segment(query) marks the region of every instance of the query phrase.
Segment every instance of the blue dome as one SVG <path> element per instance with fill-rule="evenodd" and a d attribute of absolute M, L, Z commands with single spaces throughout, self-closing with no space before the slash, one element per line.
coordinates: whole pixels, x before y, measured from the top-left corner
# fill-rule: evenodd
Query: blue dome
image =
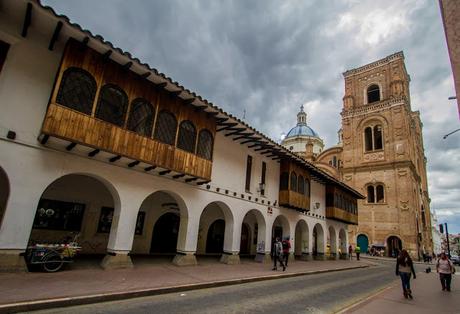
<path fill-rule="evenodd" d="M 286 136 L 285 139 L 287 138 L 301 136 L 320 137 L 319 136 L 315 131 L 305 124 L 298 124 L 298 125 L 291 129 Z"/>

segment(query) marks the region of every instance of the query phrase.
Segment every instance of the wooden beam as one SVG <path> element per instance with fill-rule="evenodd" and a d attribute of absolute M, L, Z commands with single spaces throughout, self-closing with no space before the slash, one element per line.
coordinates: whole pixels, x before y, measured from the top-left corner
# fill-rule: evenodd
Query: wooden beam
<path fill-rule="evenodd" d="M 54 48 L 54 46 L 58 38 L 62 28 L 63 24 L 60 20 L 56 25 L 56 26 L 49 44 L 49 46 L 48 48 L 51 52 Z"/>
<path fill-rule="evenodd" d="M 217 118 L 215 119 L 217 124 L 220 125 L 220 124 L 225 122 L 229 120 L 229 118 Z"/>
<path fill-rule="evenodd" d="M 103 59 L 105 60 L 109 59 L 111 55 L 113 52 L 112 50 L 107 50 L 102 56 Z"/>
<path fill-rule="evenodd" d="M 141 162 L 139 161 L 134 161 L 130 163 L 129 162 L 128 167 L 130 167 L 131 168 L 139 164 Z"/>
<path fill-rule="evenodd" d="M 243 134 L 239 134 L 239 136 L 233 139 L 234 141 L 245 138 L 248 139 L 246 138 L 251 138 L 249 137 L 255 134 L 253 133 L 241 133 Z"/>
<path fill-rule="evenodd" d="M 171 170 L 166 170 L 159 172 L 159 175 L 165 175 L 171 172 Z"/>
<path fill-rule="evenodd" d="M 175 175 L 171 178 L 176 179 L 186 176 L 184 175 L 186 174 L 178 174 L 176 175 Z"/>
<path fill-rule="evenodd" d="M 268 155 L 267 158 L 278 156 L 275 154 L 270 154 L 272 155 Z"/>
<path fill-rule="evenodd" d="M 180 95 L 183 91 L 182 90 L 178 90 L 176 91 L 168 91 L 171 95 L 176 96 Z"/>
<path fill-rule="evenodd" d="M 110 162 L 114 162 L 122 158 L 121 157 L 120 155 L 117 155 L 109 159 Z"/>
<path fill-rule="evenodd" d="M 256 151 L 260 151 L 265 149 L 267 148 L 263 145 L 258 145 L 263 147 L 256 149 L 253 150 Z"/>
<path fill-rule="evenodd" d="M 44 145 L 46 144 L 49 138 L 49 135 L 47 134 L 45 134 L 40 141 L 41 144 Z"/>
<path fill-rule="evenodd" d="M 189 98 L 187 99 L 183 99 L 184 104 L 187 105 L 191 104 L 197 99 L 195 98 Z"/>
<path fill-rule="evenodd" d="M 101 151 L 98 149 L 96 149 L 88 153 L 89 158 L 90 157 L 93 157 L 99 153 Z"/>
<path fill-rule="evenodd" d="M 272 151 L 271 150 L 267 150 L 262 152 L 259 154 L 265 155 L 263 154 L 272 153 Z"/>
<path fill-rule="evenodd" d="M 255 144 L 248 146 L 248 148 L 250 148 L 260 146 L 260 144 Z"/>
<path fill-rule="evenodd" d="M 27 6 L 24 21 L 21 35 L 25 38 L 27 35 L 28 29 L 31 24 L 32 10 L 32 4 L 28 2 Z"/>
<path fill-rule="evenodd" d="M 198 178 L 196 177 L 192 177 L 194 178 L 189 178 L 185 179 L 185 182 L 189 183 L 190 182 L 198 180 Z"/>
<path fill-rule="evenodd" d="M 124 65 L 121 67 L 125 70 L 131 69 L 129 68 L 132 66 L 133 62 L 130 61 L 128 62 Z"/>
<path fill-rule="evenodd" d="M 157 167 L 155 166 L 149 166 L 145 168 L 144 167 L 144 171 L 148 172 L 155 169 Z"/>
<path fill-rule="evenodd" d="M 225 125 L 224 127 L 217 129 L 216 128 L 216 132 L 219 132 L 233 127 L 234 126 L 238 125 L 238 123 L 228 123 L 226 124 L 218 124 L 221 125 Z"/>
<path fill-rule="evenodd" d="M 70 151 L 78 144 L 73 142 L 69 144 L 66 148 L 67 151 Z"/>
<path fill-rule="evenodd" d="M 196 112 L 205 111 L 203 110 L 209 107 L 205 105 L 200 105 L 202 106 L 195 106 L 194 111 Z"/>
<path fill-rule="evenodd" d="M 167 82 L 162 82 L 164 83 L 154 83 L 155 86 L 161 89 L 163 89 L 167 86 Z"/>
<path fill-rule="evenodd" d="M 141 77 L 146 78 L 148 78 L 151 74 L 151 72 L 146 72 L 142 74 Z"/>
<path fill-rule="evenodd" d="M 278 156 L 279 157 L 272 158 L 272 160 L 278 160 L 282 158 Z"/>
<path fill-rule="evenodd" d="M 229 128 L 228 130 L 234 131 L 226 134 L 225 135 L 226 137 L 241 133 L 242 132 L 246 130 L 246 128 Z"/>
<path fill-rule="evenodd" d="M 209 183 L 211 181 L 200 181 L 202 182 L 198 182 L 195 184 L 200 185 L 201 185 Z"/>
<path fill-rule="evenodd" d="M 255 137 L 251 138 L 247 140 L 241 142 L 241 144 L 247 144 L 245 143 L 255 142 L 261 139 L 262 138 L 253 138 Z"/>

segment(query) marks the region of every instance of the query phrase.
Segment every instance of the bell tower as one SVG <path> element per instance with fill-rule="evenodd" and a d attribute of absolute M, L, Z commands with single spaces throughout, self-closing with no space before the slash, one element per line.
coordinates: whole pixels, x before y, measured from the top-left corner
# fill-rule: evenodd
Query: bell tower
<path fill-rule="evenodd" d="M 382 59 L 360 67 L 344 72 L 345 90 L 343 99 L 342 122 L 342 176 L 344 181 L 365 195 L 367 199 L 358 201 L 359 225 L 350 235 L 351 242 L 356 241 L 363 246 L 374 244 L 385 247 L 387 256 L 391 256 L 404 247 L 414 257 L 418 257 L 424 252 L 432 252 L 432 245 L 429 204 L 422 134 L 422 126 L 418 112 L 411 112 L 409 85 L 411 79 L 406 70 L 403 52 L 397 52 Z"/>

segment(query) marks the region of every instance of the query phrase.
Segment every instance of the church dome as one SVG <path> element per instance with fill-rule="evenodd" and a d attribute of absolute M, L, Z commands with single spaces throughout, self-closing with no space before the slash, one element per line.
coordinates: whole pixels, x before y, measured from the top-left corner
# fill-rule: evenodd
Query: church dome
<path fill-rule="evenodd" d="M 296 126 L 289 131 L 285 138 L 287 138 L 301 136 L 319 137 L 319 135 L 311 128 L 305 124 L 300 124 Z"/>
<path fill-rule="evenodd" d="M 300 136 L 316 137 L 319 138 L 319 136 L 312 128 L 308 126 L 306 120 L 307 116 L 303 109 L 304 109 L 302 105 L 300 111 L 297 115 L 297 125 L 290 130 L 287 134 L 285 138 L 285 139 L 292 138 Z"/>

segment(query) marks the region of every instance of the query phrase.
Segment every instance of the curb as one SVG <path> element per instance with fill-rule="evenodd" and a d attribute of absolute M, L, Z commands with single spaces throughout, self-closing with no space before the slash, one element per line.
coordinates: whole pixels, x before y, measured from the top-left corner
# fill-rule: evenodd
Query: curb
<path fill-rule="evenodd" d="M 345 307 L 338 311 L 334 312 L 334 314 L 344 314 L 357 309 L 362 306 L 370 302 L 375 298 L 381 294 L 397 286 L 397 283 L 393 282 L 379 289 L 375 292 L 368 296 L 363 299 L 357 301 Z"/>
<path fill-rule="evenodd" d="M 40 310 L 53 308 L 73 306 L 126 299 L 158 295 L 169 293 L 226 286 L 247 283 L 270 280 L 317 274 L 366 268 L 370 265 L 355 266 L 342 268 L 335 268 L 315 271 L 311 271 L 264 276 L 225 280 L 192 284 L 174 286 L 159 288 L 142 289 L 129 291 L 87 295 L 72 297 L 64 297 L 53 299 L 48 299 L 32 301 L 27 301 L 0 305 L 0 313 L 13 313 Z"/>

